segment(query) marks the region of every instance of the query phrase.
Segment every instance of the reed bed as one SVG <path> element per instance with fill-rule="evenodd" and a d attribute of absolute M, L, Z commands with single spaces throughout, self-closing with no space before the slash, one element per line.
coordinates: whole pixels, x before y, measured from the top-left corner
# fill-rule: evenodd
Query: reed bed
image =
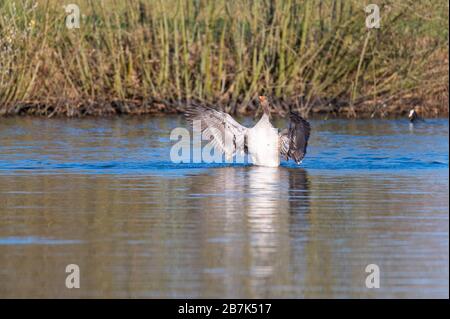
<path fill-rule="evenodd" d="M 255 97 L 262 94 L 269 96 L 273 104 L 273 112 L 282 115 L 294 109 L 306 116 L 321 113 L 348 116 L 367 116 L 378 117 L 404 113 L 412 107 L 420 108 L 425 116 L 448 115 L 448 2 L 444 0 L 430 1 L 375 1 L 380 6 L 381 28 L 367 29 L 365 6 L 374 1 L 339 0 L 243 0 L 191 0 L 77 0 L 67 2 L 52 0 L 4 0 L 0 4 L 0 115 L 20 114 L 80 116 L 87 115 L 137 114 L 183 111 L 193 102 L 211 105 L 231 113 L 246 114 L 256 110 Z M 80 29 L 66 28 L 66 13 L 62 4 L 77 3 L 81 14 Z"/>

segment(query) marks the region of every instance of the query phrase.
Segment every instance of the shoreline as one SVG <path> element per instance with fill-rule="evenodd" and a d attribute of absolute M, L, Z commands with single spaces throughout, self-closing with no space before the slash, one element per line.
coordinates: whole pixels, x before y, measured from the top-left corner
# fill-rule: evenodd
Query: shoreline
<path fill-rule="evenodd" d="M 252 101 L 246 104 L 228 103 L 214 103 L 195 101 L 174 101 L 150 99 L 141 101 L 132 100 L 128 101 L 119 100 L 109 101 L 90 101 L 78 102 L 60 101 L 55 103 L 25 102 L 16 103 L 12 106 L 0 108 L 0 118 L 22 117 L 59 118 L 107 118 L 121 116 L 160 116 L 182 114 L 193 104 L 208 106 L 235 116 L 253 116 L 259 113 L 258 104 Z M 306 107 L 296 106 L 295 103 L 279 102 L 272 105 L 271 114 L 276 117 L 285 117 L 292 110 L 307 118 L 322 118 L 373 119 L 398 118 L 406 117 L 411 109 L 415 109 L 421 118 L 444 118 L 449 116 L 448 98 L 445 103 L 410 103 L 401 100 L 391 104 L 376 104 L 372 102 L 362 103 L 353 107 L 348 104 L 331 103 Z"/>

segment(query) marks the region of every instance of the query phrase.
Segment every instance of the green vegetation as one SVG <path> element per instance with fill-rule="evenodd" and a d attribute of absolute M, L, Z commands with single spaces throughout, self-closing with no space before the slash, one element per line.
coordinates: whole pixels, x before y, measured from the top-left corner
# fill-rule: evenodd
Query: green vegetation
<path fill-rule="evenodd" d="M 444 0 L 408 1 L 375 1 L 380 7 L 381 29 L 368 29 L 365 25 L 366 14 L 363 7 L 373 1 L 343 0 L 243 0 L 187 0 L 76 0 L 72 1 L 42 0 L 5 0 L 0 3 L 0 114 L 66 115 L 71 116 L 129 113 L 135 114 L 180 111 L 192 101 L 215 105 L 231 113 L 247 113 L 255 110 L 255 97 L 264 93 L 272 99 L 275 111 L 281 114 L 292 108 L 307 116 L 313 113 L 327 113 L 349 116 L 383 116 L 405 112 L 412 107 L 419 107 L 425 116 L 448 115 L 448 2 Z M 68 29 L 65 23 L 66 15 L 62 4 L 78 3 L 82 16 L 79 29 Z"/>

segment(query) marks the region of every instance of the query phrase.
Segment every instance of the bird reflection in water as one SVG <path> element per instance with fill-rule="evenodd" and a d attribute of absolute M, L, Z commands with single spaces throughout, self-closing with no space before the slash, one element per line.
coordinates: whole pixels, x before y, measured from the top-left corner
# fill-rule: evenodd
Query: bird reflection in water
<path fill-rule="evenodd" d="M 236 295 L 236 291 L 243 289 L 254 297 L 261 297 L 268 296 L 270 287 L 287 285 L 292 283 L 289 259 L 298 251 L 292 247 L 293 234 L 291 230 L 292 219 L 300 218 L 305 225 L 305 216 L 295 216 L 307 214 L 309 209 L 308 192 L 308 176 L 306 171 L 298 168 L 292 169 L 282 167 L 276 168 L 252 166 L 248 167 L 229 167 L 214 170 L 213 175 L 201 180 L 205 181 L 197 191 L 205 193 L 214 192 L 216 195 L 202 201 L 203 208 L 207 213 L 204 228 L 207 238 L 216 251 L 221 249 L 220 260 L 209 259 L 208 268 L 223 269 L 222 277 L 219 284 L 227 293 Z M 247 269 L 245 273 L 235 274 L 243 268 Z"/>

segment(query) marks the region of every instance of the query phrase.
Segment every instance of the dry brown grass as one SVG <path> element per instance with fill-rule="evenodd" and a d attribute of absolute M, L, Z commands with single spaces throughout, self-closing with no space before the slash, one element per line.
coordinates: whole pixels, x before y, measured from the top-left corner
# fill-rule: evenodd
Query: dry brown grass
<path fill-rule="evenodd" d="M 448 1 L 378 1 L 381 9 L 382 25 L 380 29 L 366 29 L 365 22 L 364 2 L 353 0 L 297 0 L 275 1 L 270 0 L 238 1 L 129 0 L 78 1 L 84 18 L 80 29 L 70 30 L 65 27 L 65 13 L 60 1 L 52 0 L 45 1 L 23 0 L 19 1 L 5 0 L 0 5 L 0 115 L 29 114 L 51 116 L 59 115 L 70 116 L 178 112 L 188 107 L 191 101 L 212 105 L 233 113 L 250 113 L 256 111 L 255 96 L 262 94 L 270 96 L 276 113 L 283 114 L 292 108 L 307 116 L 324 113 L 334 115 L 379 117 L 402 114 L 414 106 L 425 116 L 448 115 Z"/>

